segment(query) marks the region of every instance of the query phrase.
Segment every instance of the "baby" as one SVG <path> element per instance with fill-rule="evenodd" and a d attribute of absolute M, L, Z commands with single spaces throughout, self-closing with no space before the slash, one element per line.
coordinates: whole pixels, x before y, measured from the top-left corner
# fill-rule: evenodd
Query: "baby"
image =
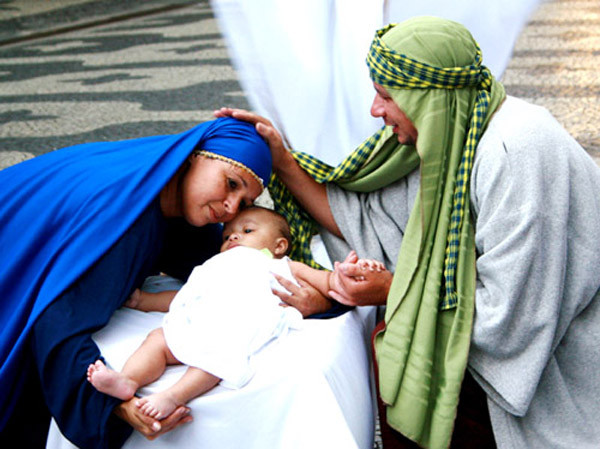
<path fill-rule="evenodd" d="M 89 366 L 87 372 L 88 381 L 99 391 L 123 400 L 131 399 L 139 388 L 158 379 L 169 365 L 184 364 L 189 366 L 180 380 L 168 389 L 139 399 L 136 404 L 142 412 L 157 419 L 164 419 L 179 406 L 208 391 L 221 382 L 225 387 L 240 388 L 252 377 L 251 356 L 277 337 L 285 335 L 289 329 L 299 328 L 303 316 L 293 307 L 281 307 L 281 300 L 271 290 L 286 290 L 274 280 L 273 272 L 295 284 L 286 255 L 290 250 L 291 238 L 288 224 L 282 216 L 271 210 L 255 206 L 244 210 L 224 227 L 224 239 L 220 253 L 194 269 L 188 280 L 181 290 L 156 293 L 135 292 L 126 305 L 142 310 L 168 311 L 161 327 L 152 331 L 119 372 L 108 369 L 100 359 Z M 329 288 L 331 273 L 303 266 L 302 277 L 326 297 Z"/>

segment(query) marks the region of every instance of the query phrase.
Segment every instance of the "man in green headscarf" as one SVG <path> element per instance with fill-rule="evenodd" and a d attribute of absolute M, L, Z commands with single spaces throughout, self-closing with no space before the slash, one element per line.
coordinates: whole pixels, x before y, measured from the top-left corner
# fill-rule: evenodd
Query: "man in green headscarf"
<path fill-rule="evenodd" d="M 588 155 L 544 109 L 505 95 L 504 90 L 482 63 L 481 51 L 469 32 L 460 24 L 439 18 L 419 17 L 377 31 L 367 59 L 376 94 L 371 110 L 372 115 L 382 118 L 386 126 L 362 145 L 337 168 L 327 167 L 306 155 L 286 151 L 277 132 L 263 119 L 240 111 L 228 113 L 257 122 L 257 130 L 270 142 L 276 176 L 269 188 L 277 206 L 296 226 L 297 257 L 308 258 L 306 244 L 315 227 L 305 225 L 306 215 L 286 199 L 289 191 L 317 223 L 331 259 L 341 261 L 352 247 L 360 257 L 382 260 L 391 272 L 363 272 L 353 263 L 335 263 L 336 286 L 330 297 L 348 305 L 386 305 L 385 318 L 374 341 L 380 399 L 385 408 L 381 421 L 419 446 L 435 448 L 474 446 L 481 447 L 600 447 L 600 431 L 589 424 L 600 412 L 600 275 L 600 170 Z M 480 392 L 485 392 L 483 406 L 465 418 L 461 408 Z M 312 293 L 308 288 L 293 290 L 288 303 L 307 302 Z M 385 447 L 404 447 L 400 437 L 384 442 Z M 480 420 L 474 431 L 463 432 L 464 422 Z M 494 436 L 485 433 L 490 417 Z M 357 256 L 351 252 L 345 262 L 353 262 Z"/>

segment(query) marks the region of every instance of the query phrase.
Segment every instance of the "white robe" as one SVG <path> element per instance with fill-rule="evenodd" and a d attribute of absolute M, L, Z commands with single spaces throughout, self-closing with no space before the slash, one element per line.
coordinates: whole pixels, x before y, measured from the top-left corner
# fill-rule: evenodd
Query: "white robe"
<path fill-rule="evenodd" d="M 253 374 L 252 357 L 266 344 L 287 334 L 290 329 L 300 327 L 302 320 L 301 312 L 291 307 L 281 307 L 279 298 L 271 292 L 272 288 L 282 288 L 271 273 L 276 273 L 294 282 L 287 259 L 273 259 L 262 251 L 246 247 L 236 247 L 215 256 L 194 269 L 186 283 L 177 294 L 163 320 L 163 328 L 167 345 L 177 359 L 184 364 L 202 369 L 222 379 L 221 384 L 230 388 L 240 388 L 250 380 Z"/>

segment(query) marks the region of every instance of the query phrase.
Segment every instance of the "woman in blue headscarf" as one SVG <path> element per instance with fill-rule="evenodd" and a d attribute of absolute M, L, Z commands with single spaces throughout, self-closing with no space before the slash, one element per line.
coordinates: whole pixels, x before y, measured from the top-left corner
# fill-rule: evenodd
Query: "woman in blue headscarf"
<path fill-rule="evenodd" d="M 151 438 L 191 419 L 183 407 L 161 422 L 140 414 L 130 401 L 123 403 L 96 391 L 85 379 L 86 367 L 102 355 L 90 336 L 108 322 L 112 314 L 149 275 L 161 271 L 181 277 L 187 275 L 162 257 L 165 239 L 174 233 L 181 234 L 181 220 L 200 229 L 194 265 L 217 253 L 220 243 L 220 223 L 230 221 L 242 207 L 252 204 L 270 178 L 271 156 L 267 145 L 250 124 L 226 117 L 201 124 L 185 133 L 124 141 L 84 144 L 49 153 L 0 171 L 0 251 L 3 267 L 0 283 L 0 321 L 2 325 L 0 332 L 0 430 L 4 438 L 17 425 L 24 429 L 30 426 L 32 402 L 25 399 L 42 393 L 49 411 L 66 437 L 78 446 L 99 448 L 120 447 L 134 428 Z M 16 411 L 24 405 L 26 411 L 22 417 Z"/>

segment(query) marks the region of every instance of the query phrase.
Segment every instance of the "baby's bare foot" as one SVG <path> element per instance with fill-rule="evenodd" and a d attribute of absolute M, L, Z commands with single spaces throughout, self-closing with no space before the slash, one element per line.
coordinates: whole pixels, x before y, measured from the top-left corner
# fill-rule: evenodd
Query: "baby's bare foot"
<path fill-rule="evenodd" d="M 181 403 L 174 398 L 167 390 L 162 392 L 156 393 L 142 398 L 136 401 L 136 405 L 142 413 L 159 420 L 163 419 L 170 415 Z"/>
<path fill-rule="evenodd" d="M 87 371 L 87 379 L 98 391 L 123 400 L 131 399 L 134 395 L 137 389 L 137 384 L 132 380 L 121 373 L 107 368 L 102 361 L 98 360 L 94 364 L 90 364 Z"/>

